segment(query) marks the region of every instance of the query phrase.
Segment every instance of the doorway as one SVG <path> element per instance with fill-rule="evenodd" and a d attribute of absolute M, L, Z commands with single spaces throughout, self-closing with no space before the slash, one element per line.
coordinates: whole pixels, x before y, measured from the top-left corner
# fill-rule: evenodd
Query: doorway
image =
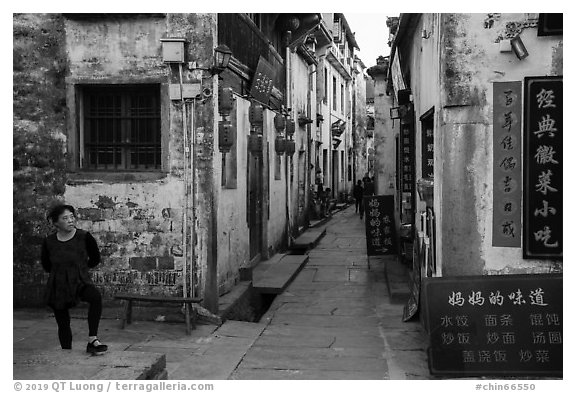
<path fill-rule="evenodd" d="M 248 172 L 247 176 L 248 180 L 248 219 L 250 251 L 250 260 L 259 259 L 262 247 L 263 197 L 263 157 L 261 152 L 248 152 Z"/>

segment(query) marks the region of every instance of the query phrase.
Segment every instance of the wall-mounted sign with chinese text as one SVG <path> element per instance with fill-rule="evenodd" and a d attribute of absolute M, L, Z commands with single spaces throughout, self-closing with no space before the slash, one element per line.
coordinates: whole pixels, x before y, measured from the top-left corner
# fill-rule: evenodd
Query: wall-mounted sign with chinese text
<path fill-rule="evenodd" d="M 423 282 L 423 302 L 430 335 L 429 363 L 431 374 L 480 376 L 481 375 L 532 376 L 540 375 L 561 376 L 563 368 L 563 283 L 561 274 L 531 274 L 526 275 L 475 276 L 457 277 L 425 278 Z"/>
<path fill-rule="evenodd" d="M 434 178 L 434 139 L 433 110 L 429 115 L 424 118 L 421 118 L 422 126 L 422 178 L 427 179 Z"/>
<path fill-rule="evenodd" d="M 561 259 L 563 254 L 563 132 L 563 86 L 562 77 L 530 77 L 525 79 L 524 161 L 524 192 L 523 258 Z"/>
<path fill-rule="evenodd" d="M 493 87 L 493 156 L 494 160 L 493 171 L 493 228 L 492 245 L 496 247 L 521 247 L 521 184 L 522 180 L 521 151 L 522 81 L 516 82 L 494 82 Z"/>
<path fill-rule="evenodd" d="M 275 70 L 264 58 L 260 57 L 252 82 L 250 94 L 253 98 L 262 103 L 268 105 L 274 82 L 275 74 Z"/>
<path fill-rule="evenodd" d="M 414 170 L 413 129 L 412 124 L 406 124 L 402 123 L 400 133 L 400 142 L 401 170 L 401 176 L 402 192 L 406 192 L 413 193 Z"/>
<path fill-rule="evenodd" d="M 366 239 L 367 243 L 367 256 L 396 254 L 396 241 L 394 219 L 394 195 L 383 195 L 381 196 L 366 196 L 363 200 L 365 212 Z"/>

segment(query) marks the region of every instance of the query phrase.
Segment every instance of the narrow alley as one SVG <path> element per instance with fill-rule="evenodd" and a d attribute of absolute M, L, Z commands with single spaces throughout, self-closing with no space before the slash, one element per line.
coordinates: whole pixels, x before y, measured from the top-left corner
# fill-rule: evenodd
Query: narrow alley
<path fill-rule="evenodd" d="M 401 322 L 404 302 L 392 300 L 388 292 L 385 276 L 385 264 L 396 264 L 396 257 L 371 257 L 369 270 L 367 261 L 364 223 L 355 212 L 352 206 L 334 217 L 327 226 L 325 236 L 309 254 L 309 261 L 286 291 L 276 298 L 271 308 L 262 320 L 267 326 L 243 358 L 230 378 L 239 379 L 421 379 L 429 376 L 425 356 L 426 336 L 418 322 Z"/>
<path fill-rule="evenodd" d="M 118 319 L 111 317 L 119 310 L 107 312 L 109 317 L 103 320 L 103 335 L 110 346 L 109 354 L 96 360 L 85 355 L 81 346 L 67 355 L 60 350 L 54 333 L 55 323 L 51 316 L 38 313 L 34 315 L 14 312 L 14 379 L 120 379 L 158 368 L 158 357 L 165 355 L 165 378 L 181 380 L 261 379 L 353 379 L 366 380 L 389 379 L 429 379 L 426 356 L 427 337 L 419 321 L 401 322 L 406 296 L 391 297 L 386 283 L 385 264 L 396 267 L 397 280 L 406 280 L 404 268 L 399 268 L 395 258 L 371 257 L 369 270 L 366 254 L 364 224 L 351 206 L 335 215 L 326 225 L 326 234 L 309 254 L 308 262 L 285 291 L 276 298 L 265 315 L 256 323 L 228 320 L 219 327 L 203 323 L 189 336 L 184 336 L 182 323 L 137 321 L 122 331 Z M 72 327 L 78 332 L 85 323 L 79 314 Z M 123 369 L 109 367 L 120 362 L 127 366 Z M 164 370 L 153 370 L 158 375 Z"/>
<path fill-rule="evenodd" d="M 321 12 L 239 13 L 12 13 L 13 75 L 13 250 L 12 254 L 13 370 L 14 379 L 329 380 L 416 380 L 474 378 L 563 378 L 563 242 L 564 236 L 563 13 L 345 13 Z"/>

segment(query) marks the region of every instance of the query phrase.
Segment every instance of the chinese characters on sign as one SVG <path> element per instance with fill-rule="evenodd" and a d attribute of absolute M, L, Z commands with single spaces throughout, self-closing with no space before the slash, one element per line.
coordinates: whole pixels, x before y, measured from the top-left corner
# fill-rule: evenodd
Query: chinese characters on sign
<path fill-rule="evenodd" d="M 396 242 L 394 220 L 394 196 L 389 195 L 387 196 L 369 196 L 364 198 L 363 202 L 366 215 L 365 219 L 367 248 L 367 255 L 381 255 L 396 254 Z"/>
<path fill-rule="evenodd" d="M 434 139 L 433 126 L 424 127 L 424 123 L 423 122 L 422 139 L 422 177 L 426 179 L 434 177 Z"/>
<path fill-rule="evenodd" d="M 493 156 L 494 160 L 493 173 L 493 232 L 492 245 L 496 247 L 521 247 L 521 190 L 520 186 L 522 177 L 521 166 L 521 111 L 522 97 L 521 82 L 494 82 L 493 87 L 494 116 L 493 123 Z"/>
<path fill-rule="evenodd" d="M 562 274 L 531 275 L 479 276 L 424 279 L 426 315 L 431 334 L 430 361 L 431 373 L 442 374 L 488 375 L 492 374 L 523 375 L 535 374 L 562 375 L 563 337 Z"/>
<path fill-rule="evenodd" d="M 524 205 L 523 250 L 524 258 L 562 258 L 563 250 L 563 200 L 562 196 L 563 188 L 563 83 L 561 77 L 535 77 L 525 79 L 525 91 L 524 158 L 525 173 L 524 180 Z"/>
<path fill-rule="evenodd" d="M 402 199 L 400 214 L 400 219 L 402 223 L 413 223 L 414 219 L 415 203 L 415 199 L 413 195 L 415 188 L 415 162 L 414 139 L 414 122 L 402 119 L 398 144 L 398 164 L 399 187 L 401 191 Z"/>
<path fill-rule="evenodd" d="M 250 95 L 255 99 L 262 103 L 267 105 L 269 102 L 271 92 L 273 87 L 275 75 L 275 71 L 271 65 L 264 59 L 260 57 L 255 74 L 254 75 L 250 92 Z"/>
<path fill-rule="evenodd" d="M 413 191 L 414 170 L 413 159 L 414 154 L 413 147 L 413 136 L 411 124 L 402 124 L 401 129 L 400 153 L 401 163 L 401 188 L 403 193 L 412 193 Z"/>

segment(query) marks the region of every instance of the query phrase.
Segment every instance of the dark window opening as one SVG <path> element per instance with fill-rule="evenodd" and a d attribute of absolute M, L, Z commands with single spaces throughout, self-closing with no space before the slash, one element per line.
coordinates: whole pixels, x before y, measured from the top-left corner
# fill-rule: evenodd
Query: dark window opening
<path fill-rule="evenodd" d="M 323 100 L 325 104 L 327 102 L 328 92 L 328 72 L 327 68 L 324 68 L 324 95 Z"/>
<path fill-rule="evenodd" d="M 333 77 L 332 90 L 332 106 L 333 110 L 336 110 L 337 108 L 337 86 L 336 77 Z"/>
<path fill-rule="evenodd" d="M 84 168 L 94 170 L 111 170 L 150 171 L 161 169 L 161 135 L 160 94 L 158 85 L 136 86 L 132 85 L 114 86 L 85 87 L 83 96 L 84 112 L 83 122 L 84 130 Z"/>
<path fill-rule="evenodd" d="M 538 36 L 561 35 L 563 34 L 563 13 L 539 13 L 538 28 Z"/>

